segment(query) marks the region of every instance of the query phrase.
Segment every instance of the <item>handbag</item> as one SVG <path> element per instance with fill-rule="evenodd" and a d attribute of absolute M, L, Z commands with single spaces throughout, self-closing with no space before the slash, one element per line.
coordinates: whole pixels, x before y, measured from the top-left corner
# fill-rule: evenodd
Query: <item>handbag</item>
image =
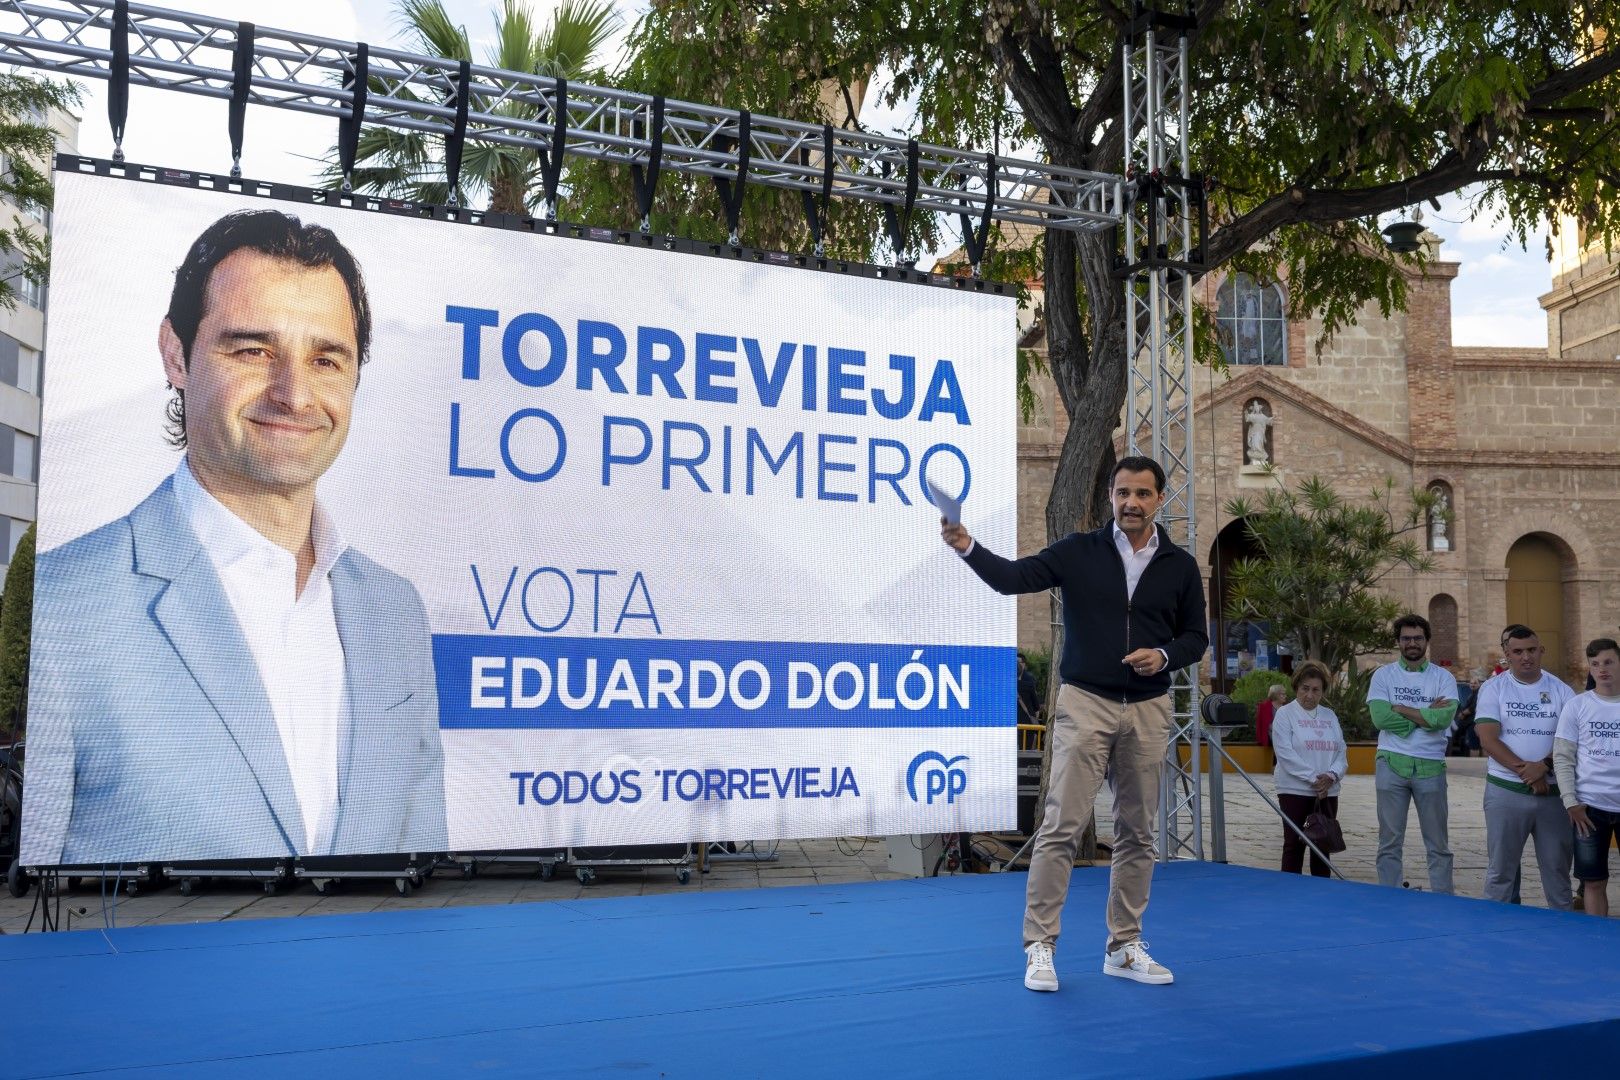
<path fill-rule="evenodd" d="M 1304 820 L 1302 830 L 1307 838 L 1323 852 L 1329 854 L 1340 852 L 1346 849 L 1341 827 L 1338 821 L 1324 812 L 1321 807 L 1321 799 L 1317 799 L 1316 807 Z"/>

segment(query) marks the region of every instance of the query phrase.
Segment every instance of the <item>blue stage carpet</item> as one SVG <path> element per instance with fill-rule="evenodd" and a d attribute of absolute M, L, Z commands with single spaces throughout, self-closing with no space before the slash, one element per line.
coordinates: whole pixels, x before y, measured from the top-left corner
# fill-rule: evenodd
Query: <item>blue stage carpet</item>
<path fill-rule="evenodd" d="M 1175 864 L 1157 873 L 1147 935 L 1156 956 L 1175 969 L 1176 985 L 1150 988 L 1100 974 L 1106 870 L 1077 871 L 1058 957 L 1062 991 L 1043 995 L 1023 989 L 1019 932 L 1024 876 L 1003 875 L 244 922 L 0 937 L 5 1030 L 0 1076 L 579 1076 L 756 1077 L 1207 1076 L 1311 1069 L 1321 1075 L 1614 1076 L 1620 1056 L 1620 922 L 1207 864 Z"/>

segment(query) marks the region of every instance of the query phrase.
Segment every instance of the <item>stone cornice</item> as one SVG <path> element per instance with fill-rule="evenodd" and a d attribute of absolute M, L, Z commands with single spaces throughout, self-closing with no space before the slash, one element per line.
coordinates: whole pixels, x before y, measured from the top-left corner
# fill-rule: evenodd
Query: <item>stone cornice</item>
<path fill-rule="evenodd" d="M 1212 407 L 1224 404 L 1237 397 L 1256 396 L 1285 400 L 1383 452 L 1408 464 L 1414 460 L 1414 451 L 1411 445 L 1288 381 L 1272 374 L 1266 367 L 1254 367 L 1230 379 L 1197 403 L 1195 412 L 1201 414 Z"/>
<path fill-rule="evenodd" d="M 1538 452 L 1506 448 L 1487 450 L 1433 450 L 1420 453 L 1414 459 L 1414 465 L 1441 467 L 1447 466 L 1474 469 L 1495 468 L 1517 474 L 1527 469 L 1543 468 L 1551 470 L 1565 469 L 1606 470 L 1620 469 L 1620 452 L 1574 451 L 1559 450 Z"/>
<path fill-rule="evenodd" d="M 1556 286 L 1548 292 L 1538 297 L 1538 303 L 1545 310 L 1566 307 L 1595 293 L 1615 289 L 1620 272 L 1620 265 L 1612 265 L 1596 272 Z"/>
<path fill-rule="evenodd" d="M 1620 363 L 1609 360 L 1550 359 L 1542 350 L 1470 349 L 1454 349 L 1456 370 L 1507 370 L 1540 373 L 1592 373 L 1620 375 Z M 1517 350 L 1527 355 L 1518 356 L 1510 355 Z"/>
<path fill-rule="evenodd" d="M 1545 348 L 1496 346 L 1453 346 L 1454 361 L 1459 364 L 1489 361 L 1531 363 L 1550 363 L 1548 352 Z"/>

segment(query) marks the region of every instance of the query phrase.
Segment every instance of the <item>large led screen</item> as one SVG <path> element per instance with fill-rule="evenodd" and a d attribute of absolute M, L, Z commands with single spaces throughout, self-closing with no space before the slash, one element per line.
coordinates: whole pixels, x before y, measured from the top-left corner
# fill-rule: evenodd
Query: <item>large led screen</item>
<path fill-rule="evenodd" d="M 1012 826 L 1015 782 L 1015 601 L 990 592 L 942 541 L 928 483 L 961 500 L 965 525 L 992 551 L 1015 549 L 1015 307 L 1011 297 L 413 216 L 67 170 L 59 173 L 42 434 L 37 573 L 28 713 L 23 862 L 42 865 L 938 832 Z"/>

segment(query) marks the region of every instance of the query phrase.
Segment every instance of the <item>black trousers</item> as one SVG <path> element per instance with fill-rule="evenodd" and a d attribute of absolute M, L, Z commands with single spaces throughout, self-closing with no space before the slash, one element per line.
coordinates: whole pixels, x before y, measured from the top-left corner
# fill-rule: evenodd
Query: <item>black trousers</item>
<path fill-rule="evenodd" d="M 1285 827 L 1281 866 L 1282 872 L 1303 873 L 1304 856 L 1308 849 L 1302 837 L 1292 829 Z M 1306 817 L 1316 808 L 1318 800 L 1313 796 L 1279 793 L 1278 802 L 1287 819 L 1302 828 Z M 1315 852 L 1310 851 L 1311 875 L 1321 877 L 1328 877 L 1332 874 L 1325 860 Z M 1323 814 L 1336 819 L 1338 796 L 1320 799 Z"/>

